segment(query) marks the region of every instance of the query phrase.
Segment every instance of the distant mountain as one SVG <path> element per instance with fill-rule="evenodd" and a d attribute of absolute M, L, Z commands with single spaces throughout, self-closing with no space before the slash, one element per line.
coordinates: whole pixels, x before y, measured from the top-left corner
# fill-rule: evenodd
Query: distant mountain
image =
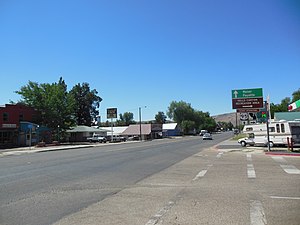
<path fill-rule="evenodd" d="M 214 118 L 216 122 L 228 122 L 226 123 L 231 122 L 235 127 L 236 125 L 236 113 L 234 112 L 230 113 L 228 113 L 212 116 L 212 118 Z M 239 125 L 240 120 L 240 116 L 238 112 L 237 118 L 237 122 Z"/>

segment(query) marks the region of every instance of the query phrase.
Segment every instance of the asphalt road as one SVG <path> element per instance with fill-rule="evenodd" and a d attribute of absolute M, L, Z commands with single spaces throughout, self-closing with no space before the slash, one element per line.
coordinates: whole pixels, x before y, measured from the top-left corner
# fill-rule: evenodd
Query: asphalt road
<path fill-rule="evenodd" d="M 135 186 L 144 180 L 173 166 L 187 158 L 229 138 L 231 133 L 214 135 L 214 141 L 204 141 L 199 137 L 188 137 L 180 139 L 164 140 L 158 140 L 147 142 L 110 145 L 103 145 L 93 148 L 78 149 L 9 156 L 0 158 L 0 225 L 45 225 L 52 224 L 74 214 L 78 213 L 117 195 L 123 191 Z M 140 196 L 147 195 L 147 193 L 139 193 Z M 113 222 L 110 217 L 110 224 L 118 224 Z M 165 194 L 161 199 L 169 195 Z M 88 224 L 81 222 L 77 224 Z M 150 217 L 145 213 L 146 218 Z M 99 221 L 94 223 L 99 224 Z M 118 217 L 118 215 L 111 216 Z"/>

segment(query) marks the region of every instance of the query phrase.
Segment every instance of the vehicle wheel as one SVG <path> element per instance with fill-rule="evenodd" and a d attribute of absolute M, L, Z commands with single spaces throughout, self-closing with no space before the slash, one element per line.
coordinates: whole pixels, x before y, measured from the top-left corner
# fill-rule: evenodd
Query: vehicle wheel
<path fill-rule="evenodd" d="M 242 147 L 246 147 L 246 142 L 244 141 L 242 141 L 241 144 Z"/>
<path fill-rule="evenodd" d="M 270 140 L 269 145 L 270 147 L 274 147 L 274 143 L 271 141 Z"/>

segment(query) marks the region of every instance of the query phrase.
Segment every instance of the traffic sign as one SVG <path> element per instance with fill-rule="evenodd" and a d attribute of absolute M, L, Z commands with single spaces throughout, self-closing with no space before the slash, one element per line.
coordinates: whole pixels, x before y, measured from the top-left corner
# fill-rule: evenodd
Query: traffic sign
<path fill-rule="evenodd" d="M 232 99 L 232 103 L 233 109 L 249 109 L 262 108 L 263 106 L 263 98 L 243 98 L 239 99 Z"/>
<path fill-rule="evenodd" d="M 117 118 L 117 108 L 108 108 L 107 111 L 107 119 L 110 119 Z"/>
<path fill-rule="evenodd" d="M 232 90 L 232 99 L 247 98 L 258 98 L 263 97 L 263 92 L 262 88 L 256 88 L 254 89 L 246 89 Z"/>
<path fill-rule="evenodd" d="M 248 113 L 240 113 L 240 120 L 243 121 L 248 121 Z"/>
<path fill-rule="evenodd" d="M 242 109 L 238 108 L 237 111 L 237 113 L 247 113 L 245 112 L 251 113 L 255 113 L 260 111 L 260 109 L 256 108 L 248 108 Z"/>

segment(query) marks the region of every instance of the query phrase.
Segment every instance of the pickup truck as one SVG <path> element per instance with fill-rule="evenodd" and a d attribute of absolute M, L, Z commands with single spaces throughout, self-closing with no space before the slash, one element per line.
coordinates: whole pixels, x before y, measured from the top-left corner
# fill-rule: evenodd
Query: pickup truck
<path fill-rule="evenodd" d="M 104 137 L 100 135 L 96 134 L 95 133 L 92 137 L 88 137 L 87 140 L 87 141 L 92 142 L 106 143 L 107 139 Z"/>

